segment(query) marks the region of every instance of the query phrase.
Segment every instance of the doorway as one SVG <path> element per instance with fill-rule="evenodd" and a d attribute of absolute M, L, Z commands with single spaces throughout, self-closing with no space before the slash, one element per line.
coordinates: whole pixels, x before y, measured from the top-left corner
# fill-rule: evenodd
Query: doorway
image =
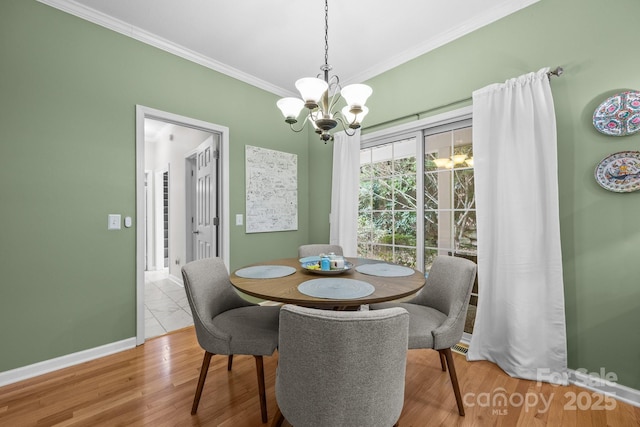
<path fill-rule="evenodd" d="M 160 304 L 155 298 L 173 296 L 180 300 L 169 303 L 188 307 L 183 288 L 171 289 L 172 283 L 182 285 L 181 266 L 200 256 L 219 256 L 229 265 L 228 139 L 229 133 L 228 128 L 178 115 L 137 105 L 136 114 L 136 167 L 137 171 L 136 202 L 136 246 L 137 344 L 144 344 L 147 326 L 145 319 L 150 317 L 150 312 L 144 301 Z M 178 305 L 164 311 L 175 313 L 168 323 L 183 328 L 185 318 L 179 314 Z M 205 172 L 198 173 L 199 159 L 208 156 L 211 160 Z M 208 241 L 209 249 L 200 253 L 193 250 L 195 241 L 205 248 Z M 145 276 L 154 281 L 157 286 L 145 287 Z M 195 165 L 196 178 L 190 179 L 192 165 Z M 204 191 L 208 194 L 208 198 L 200 199 L 196 196 Z M 152 290 L 154 295 L 145 295 L 145 288 Z M 203 207 L 202 201 L 211 203 Z M 202 188 L 193 187 L 205 183 Z M 158 307 L 156 314 L 162 314 Z M 203 216 L 193 215 L 202 212 Z"/>

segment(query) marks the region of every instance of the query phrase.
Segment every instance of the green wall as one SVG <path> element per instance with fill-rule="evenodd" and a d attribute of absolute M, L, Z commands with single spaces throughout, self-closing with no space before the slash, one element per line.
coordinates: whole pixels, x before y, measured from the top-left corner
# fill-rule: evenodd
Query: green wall
<path fill-rule="evenodd" d="M 270 257 L 296 256 L 298 245 L 308 242 L 308 135 L 292 133 L 275 106 L 277 96 L 32 0 L 2 0 L 0 8 L 0 269 L 2 278 L 0 286 L 0 372 L 136 336 L 135 228 L 107 232 L 107 214 L 114 213 L 135 217 L 135 108 L 137 104 L 226 126 L 230 129 L 230 214 L 244 213 L 244 146 L 248 144 L 297 154 L 299 165 L 299 230 L 293 232 L 244 234 L 244 227 L 231 227 L 231 268 Z"/>
<path fill-rule="evenodd" d="M 640 134 L 618 138 L 599 134 L 591 123 L 592 114 L 598 104 L 608 96 L 626 89 L 640 90 L 640 57 L 633 48 L 638 29 L 632 18 L 640 15 L 640 2 L 633 0 L 616 1 L 614 14 L 598 0 L 543 0 L 533 5 L 368 81 L 375 91 L 368 102 L 370 111 L 365 124 L 365 132 L 381 129 L 370 125 L 434 108 L 471 96 L 473 90 L 548 66 L 564 66 L 565 75 L 551 80 L 557 118 L 560 207 L 569 361 L 569 368 L 599 372 L 601 368 L 617 375 L 619 383 L 640 390 L 640 263 L 637 258 L 640 245 L 640 192 L 619 195 L 602 189 L 593 178 L 595 166 L 610 153 L 627 150 L 640 150 Z M 470 105 L 469 100 L 454 107 Z"/>
<path fill-rule="evenodd" d="M 3 0 L 0 6 L 0 240 L 2 281 L 0 285 L 0 371 L 135 336 L 135 229 L 106 232 L 107 213 L 135 216 L 135 104 L 139 104 L 229 127 L 231 151 L 231 215 L 244 212 L 244 144 L 250 144 L 299 154 L 299 231 L 245 235 L 243 227 L 231 227 L 231 268 L 268 257 L 293 256 L 299 243 L 327 241 L 331 166 L 331 144 L 322 144 L 314 134 L 292 134 L 274 106 L 276 96 L 31 0 Z M 544 0 L 368 81 L 373 88 L 367 126 L 471 97 L 472 90 L 547 66 L 564 65 L 566 74 L 552 81 L 558 126 L 560 205 L 570 368 L 614 372 L 621 384 L 640 390 L 640 265 L 634 253 L 640 245 L 640 193 L 616 194 L 601 189 L 593 179 L 595 164 L 612 152 L 640 149 L 640 134 L 619 139 L 600 135 L 590 123 L 593 110 L 605 97 L 623 89 L 640 89 L 640 58 L 632 49 L 635 33 L 632 17 L 640 14 L 640 3 L 634 0 L 616 1 L 616 19 L 596 0 Z M 258 117 L 243 117 L 242 111 L 264 111 Z"/>

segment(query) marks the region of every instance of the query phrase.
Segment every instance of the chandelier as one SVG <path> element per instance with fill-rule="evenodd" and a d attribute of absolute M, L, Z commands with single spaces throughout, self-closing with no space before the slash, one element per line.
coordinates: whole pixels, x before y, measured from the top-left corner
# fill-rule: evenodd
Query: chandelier
<path fill-rule="evenodd" d="M 308 121 L 312 124 L 316 132 L 325 143 L 334 138 L 329 132 L 340 123 L 344 131 L 350 136 L 354 135 L 356 129 L 360 128 L 362 121 L 368 112 L 365 102 L 373 91 L 369 86 L 362 84 L 352 84 L 342 88 L 336 75 L 329 77 L 329 72 L 332 68 L 328 63 L 328 0 L 325 0 L 325 62 L 320 68 L 322 72 L 316 78 L 310 77 L 302 78 L 296 81 L 295 85 L 302 98 L 288 97 L 280 99 L 277 104 L 293 132 L 301 132 Z M 297 118 L 304 106 L 309 109 L 301 126 L 297 129 L 293 126 L 298 122 Z M 337 103 L 343 97 L 347 105 L 338 111 Z"/>

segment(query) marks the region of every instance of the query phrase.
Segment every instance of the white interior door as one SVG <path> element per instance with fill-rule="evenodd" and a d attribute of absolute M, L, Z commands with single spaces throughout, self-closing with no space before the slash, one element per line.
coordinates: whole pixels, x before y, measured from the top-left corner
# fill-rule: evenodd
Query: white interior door
<path fill-rule="evenodd" d="M 197 149 L 196 156 L 196 174 L 195 209 L 193 221 L 193 254 L 195 260 L 218 256 L 218 217 L 217 194 L 217 172 L 218 152 L 213 136 L 204 141 Z"/>

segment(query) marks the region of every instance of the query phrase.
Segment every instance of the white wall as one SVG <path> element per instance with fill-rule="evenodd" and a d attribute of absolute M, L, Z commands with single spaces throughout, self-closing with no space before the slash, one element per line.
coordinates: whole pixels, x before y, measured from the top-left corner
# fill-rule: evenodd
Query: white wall
<path fill-rule="evenodd" d="M 154 195 L 153 205 L 160 208 L 163 202 L 157 199 L 161 194 L 162 183 L 159 172 L 169 169 L 169 274 L 177 278 L 181 278 L 180 268 L 184 264 L 186 255 L 185 215 L 186 207 L 185 182 L 185 155 L 193 150 L 212 134 L 189 128 L 170 124 L 163 127 L 156 135 L 145 140 L 145 170 L 151 171 L 154 178 L 152 185 L 148 193 Z M 156 220 L 153 225 L 155 229 L 153 244 L 155 248 L 162 248 L 159 238 L 161 232 L 162 220 Z M 163 269 L 163 255 L 160 253 L 151 258 L 155 261 L 155 269 Z M 155 217 L 161 218 L 161 211 Z"/>

